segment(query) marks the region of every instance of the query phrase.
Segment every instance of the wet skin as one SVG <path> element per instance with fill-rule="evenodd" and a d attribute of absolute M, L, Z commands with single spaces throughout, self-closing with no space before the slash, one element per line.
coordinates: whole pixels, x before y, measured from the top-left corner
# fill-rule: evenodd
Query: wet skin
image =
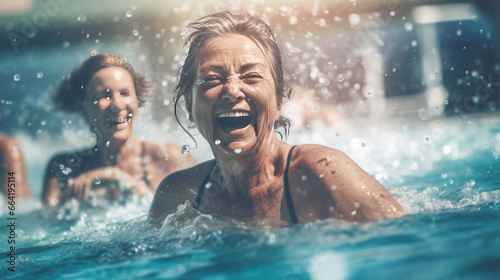
<path fill-rule="evenodd" d="M 154 223 L 159 223 L 170 213 L 174 213 L 178 205 L 188 200 L 193 205 L 196 194 L 207 175 L 210 192 L 206 195 L 209 200 L 200 209 L 201 213 L 217 214 L 241 219 L 252 218 L 272 218 L 290 222 L 289 207 L 283 198 L 284 174 L 287 156 L 291 146 L 279 140 L 275 135 L 274 124 L 279 115 L 278 101 L 269 56 L 252 40 L 242 35 L 230 34 L 213 38 L 203 47 L 198 57 L 198 82 L 193 89 L 190 119 L 195 122 L 201 134 L 210 144 L 216 163 L 207 162 L 190 169 L 175 173 L 165 178 L 157 190 L 150 212 L 150 217 Z M 346 155 L 332 148 L 316 145 L 301 145 L 295 149 L 292 155 L 289 174 L 290 190 L 299 221 L 304 222 L 330 218 L 338 218 L 354 221 L 364 221 L 404 215 L 404 211 L 387 190 L 359 167 Z"/>

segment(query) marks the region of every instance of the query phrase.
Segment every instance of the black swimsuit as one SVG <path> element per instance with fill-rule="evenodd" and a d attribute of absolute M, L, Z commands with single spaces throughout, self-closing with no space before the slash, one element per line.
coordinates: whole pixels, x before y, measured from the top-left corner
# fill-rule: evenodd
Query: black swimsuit
<path fill-rule="evenodd" d="M 299 223 L 296 213 L 293 206 L 293 202 L 290 191 L 288 176 L 289 167 L 291 160 L 291 156 L 293 151 L 296 146 L 293 146 L 289 151 L 287 156 L 286 165 L 284 173 L 284 193 L 287 204 L 290 217 L 292 224 Z M 214 161 L 214 164 L 210 170 L 207 176 L 204 180 L 195 199 L 194 206 L 195 209 L 199 210 L 199 206 L 200 206 L 204 191 L 206 189 L 205 185 L 209 182 L 210 176 L 213 172 L 216 166 L 216 161 Z"/>

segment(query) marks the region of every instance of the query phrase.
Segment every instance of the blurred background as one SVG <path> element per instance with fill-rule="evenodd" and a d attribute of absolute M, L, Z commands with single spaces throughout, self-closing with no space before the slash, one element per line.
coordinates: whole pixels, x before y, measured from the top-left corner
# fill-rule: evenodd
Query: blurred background
<path fill-rule="evenodd" d="M 80 116 L 54 111 L 51 97 L 62 78 L 94 52 L 113 52 L 125 56 L 139 72 L 146 74 L 156 85 L 155 93 L 141 110 L 135 133 L 141 138 L 157 142 L 173 142 L 181 145 L 194 143 L 178 127 L 173 116 L 172 93 L 177 81 L 177 72 L 186 56 L 183 44 L 187 24 L 209 13 L 223 10 L 254 15 L 265 19 L 275 31 L 283 54 L 287 80 L 293 90 L 293 100 L 285 104 L 284 113 L 293 120 L 292 133 L 306 134 L 319 128 L 343 132 L 361 123 L 420 122 L 456 116 L 495 114 L 500 104 L 500 35 L 500 2 L 491 0 L 462 1 L 388 0 L 340 0 L 282 1 L 258 0 L 212 1 L 194 0 L 172 1 L 148 0 L 137 1 L 57 0 L 0 0 L 0 105 L 2 109 L 0 132 L 18 138 L 24 150 L 29 172 L 29 179 L 35 196 L 39 195 L 46 162 L 52 155 L 63 150 L 72 150 L 93 144 L 93 137 Z M 200 161 L 212 157 L 198 135 L 200 148 L 192 154 Z"/>

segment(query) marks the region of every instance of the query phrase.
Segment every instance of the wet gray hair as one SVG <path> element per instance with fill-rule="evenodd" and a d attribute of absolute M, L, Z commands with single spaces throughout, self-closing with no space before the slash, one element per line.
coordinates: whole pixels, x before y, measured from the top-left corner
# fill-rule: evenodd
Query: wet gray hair
<path fill-rule="evenodd" d="M 189 34 L 184 43 L 184 47 L 189 46 L 188 54 L 183 65 L 180 70 L 180 79 L 174 91 L 174 110 L 177 121 L 186 132 L 189 133 L 181 124 L 177 116 L 177 108 L 180 98 L 184 96 L 186 109 L 191 113 L 192 105 L 192 89 L 196 82 L 198 56 L 203 48 L 210 39 L 228 34 L 238 34 L 243 35 L 251 39 L 262 49 L 264 53 L 269 55 L 271 66 L 271 72 L 273 76 L 276 88 L 276 97 L 278 108 L 281 108 L 284 98 L 290 99 L 291 92 L 284 80 L 282 59 L 280 50 L 276 42 L 275 36 L 268 24 L 261 19 L 251 16 L 239 14 L 235 14 L 225 11 L 205 16 L 187 26 L 195 31 Z M 290 121 L 281 115 L 274 125 L 275 129 L 283 128 L 285 138 L 288 136 Z"/>

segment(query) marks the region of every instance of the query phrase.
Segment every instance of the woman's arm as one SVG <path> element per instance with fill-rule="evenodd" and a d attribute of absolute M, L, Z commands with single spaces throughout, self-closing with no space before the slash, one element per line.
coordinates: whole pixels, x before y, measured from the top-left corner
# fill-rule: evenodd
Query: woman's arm
<path fill-rule="evenodd" d="M 146 184 L 144 180 L 140 180 L 115 166 L 98 168 L 83 172 L 74 177 L 64 174 L 60 167 L 62 160 L 69 156 L 59 156 L 50 161 L 46 169 L 44 184 L 42 194 L 42 200 L 45 206 L 52 207 L 57 206 L 74 198 L 79 202 L 87 200 L 91 189 L 97 185 L 105 186 L 111 183 L 118 183 L 120 187 L 142 195 L 152 194 L 152 188 Z M 65 184 L 65 191 L 61 192 L 61 184 Z"/>
<path fill-rule="evenodd" d="M 8 173 L 12 174 L 15 178 L 15 193 L 13 193 L 17 199 L 24 198 L 30 196 L 30 190 L 27 178 L 25 163 L 23 155 L 21 148 L 19 144 L 15 139 L 8 137 L 0 135 L 0 151 L 1 159 L 3 166 L 2 170 L 3 174 L 0 175 L 0 178 L 6 178 L 2 182 L 2 190 L 5 196 L 9 195 L 8 188 Z"/>
<path fill-rule="evenodd" d="M 93 169 L 82 173 L 74 178 L 68 179 L 68 184 L 65 199 L 66 202 L 73 198 L 75 198 L 78 202 L 87 201 L 91 188 L 101 185 L 105 186 L 111 183 L 118 183 L 120 191 L 121 190 L 125 189 L 138 194 L 143 195 L 152 194 L 151 187 L 146 184 L 146 182 L 135 177 L 115 166 L 108 167 L 105 167 Z"/>

